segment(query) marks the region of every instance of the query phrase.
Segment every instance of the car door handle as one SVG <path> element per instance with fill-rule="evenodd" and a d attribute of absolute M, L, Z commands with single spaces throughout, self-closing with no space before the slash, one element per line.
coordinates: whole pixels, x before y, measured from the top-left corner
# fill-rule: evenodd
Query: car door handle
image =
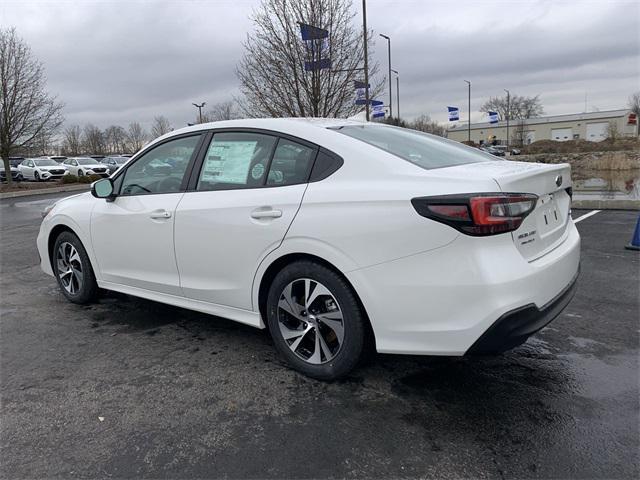
<path fill-rule="evenodd" d="M 166 219 L 171 218 L 171 213 L 165 210 L 156 210 L 152 212 L 151 211 L 150 218 L 155 219 Z"/>
<path fill-rule="evenodd" d="M 251 212 L 251 217 L 255 219 L 274 218 L 279 218 L 283 215 L 281 210 L 274 209 L 264 210 L 258 209 Z"/>

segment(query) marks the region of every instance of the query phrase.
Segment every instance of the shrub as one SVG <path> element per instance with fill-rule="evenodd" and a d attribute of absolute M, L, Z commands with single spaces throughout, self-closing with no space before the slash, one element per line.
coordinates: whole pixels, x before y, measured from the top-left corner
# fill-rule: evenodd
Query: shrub
<path fill-rule="evenodd" d="M 89 184 L 102 178 L 100 175 L 89 175 L 85 176 L 81 176 L 77 178 L 79 183 Z"/>
<path fill-rule="evenodd" d="M 78 182 L 78 178 L 76 175 L 68 174 L 69 175 L 64 175 L 61 180 L 62 184 L 67 184 L 76 183 Z"/>

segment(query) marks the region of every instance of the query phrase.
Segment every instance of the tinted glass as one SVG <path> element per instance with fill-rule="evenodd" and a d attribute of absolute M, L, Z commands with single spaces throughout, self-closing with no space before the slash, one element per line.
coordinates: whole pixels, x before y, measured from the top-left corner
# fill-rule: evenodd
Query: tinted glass
<path fill-rule="evenodd" d="M 453 141 L 405 128 L 376 125 L 348 125 L 332 129 L 386 151 L 425 169 L 431 169 L 487 161 L 499 161 L 497 158 L 475 149 Z"/>
<path fill-rule="evenodd" d="M 77 163 L 80 165 L 95 165 L 98 163 L 97 160 L 96 160 L 88 158 L 86 159 L 77 159 Z"/>
<path fill-rule="evenodd" d="M 48 159 L 41 159 L 39 160 L 34 160 L 35 164 L 38 166 L 56 166 L 59 164 L 58 163 L 52 160 Z"/>
<path fill-rule="evenodd" d="M 137 159 L 126 171 L 122 182 L 121 195 L 158 194 L 179 192 L 187 167 L 201 136 L 197 135 L 167 142 L 154 148 Z"/>
<path fill-rule="evenodd" d="M 287 185 L 303 183 L 307 181 L 316 150 L 300 144 L 288 140 L 280 139 L 270 166 L 267 185 Z"/>
<path fill-rule="evenodd" d="M 197 186 L 197 190 L 215 190 L 245 188 L 252 188 L 264 185 L 268 164 L 277 138 L 267 135 L 248 133 L 218 133 L 214 135 L 205 157 Z"/>

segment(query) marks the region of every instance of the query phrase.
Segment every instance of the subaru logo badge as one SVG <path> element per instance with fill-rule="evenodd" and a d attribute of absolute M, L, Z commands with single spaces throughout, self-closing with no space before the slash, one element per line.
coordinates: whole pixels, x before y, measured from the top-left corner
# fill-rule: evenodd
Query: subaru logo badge
<path fill-rule="evenodd" d="M 562 185 L 562 183 L 563 179 L 561 175 L 557 175 L 555 179 L 555 182 L 558 187 Z"/>

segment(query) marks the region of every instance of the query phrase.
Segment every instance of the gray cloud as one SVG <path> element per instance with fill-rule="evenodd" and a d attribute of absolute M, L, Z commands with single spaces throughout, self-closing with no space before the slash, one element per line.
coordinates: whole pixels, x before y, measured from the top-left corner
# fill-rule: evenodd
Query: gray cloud
<path fill-rule="evenodd" d="M 603 109 L 623 107 L 630 92 L 638 88 L 640 14 L 636 2 L 584 2 L 562 3 L 547 1 L 513 2 L 446 2 L 369 0 L 369 25 L 376 31 L 392 36 L 394 68 L 401 72 L 401 105 L 403 116 L 413 117 L 425 112 L 444 122 L 446 105 L 457 104 L 466 109 L 466 87 L 462 79 L 473 81 L 473 112 L 491 95 L 500 95 L 506 87 L 516 94 L 540 95 L 549 114 L 583 111 L 585 91 L 591 105 Z M 46 67 L 50 88 L 65 104 L 66 123 L 126 124 L 134 120 L 149 124 L 154 115 L 163 114 L 176 126 L 182 126 L 196 116 L 192 102 L 206 101 L 210 105 L 230 98 L 239 92 L 234 69 L 242 53 L 242 42 L 252 28 L 248 16 L 259 0 L 142 2 L 122 1 L 46 1 L 5 1 L 0 8 L 0 24 L 16 26 Z M 386 73 L 386 43 L 377 41 L 375 56 Z M 354 2 L 358 14 L 354 20 L 359 23 L 359 0 Z"/>

